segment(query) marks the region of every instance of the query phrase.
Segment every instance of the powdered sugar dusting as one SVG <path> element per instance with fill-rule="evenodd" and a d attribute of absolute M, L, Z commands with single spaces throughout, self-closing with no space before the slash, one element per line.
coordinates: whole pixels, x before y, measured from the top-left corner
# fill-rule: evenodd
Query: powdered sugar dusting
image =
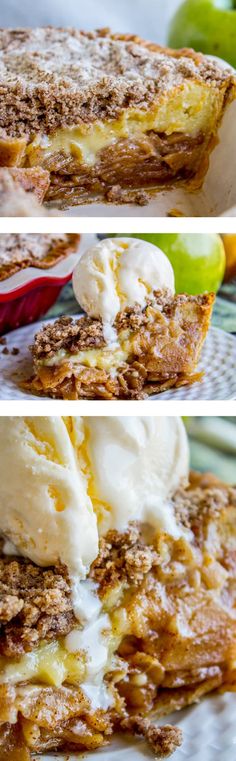
<path fill-rule="evenodd" d="M 112 35 L 105 31 L 85 34 L 73 29 L 47 28 L 10 30 L 4 29 L 0 31 L 0 78 L 2 97 L 0 128 L 8 128 L 11 135 L 29 126 L 38 129 L 43 127 L 47 130 L 81 121 L 90 122 L 98 118 L 112 118 L 130 104 L 144 107 L 156 97 L 189 79 L 213 82 L 216 86 L 230 78 L 230 72 L 222 69 L 215 63 L 190 51 L 177 53 L 146 43 L 135 37 Z"/>
<path fill-rule="evenodd" d="M 210 75 L 219 74 L 217 65 L 204 59 L 200 63 L 194 58 L 184 55 L 179 59 L 164 52 L 156 51 L 131 41 L 117 39 L 107 36 L 87 36 L 76 30 L 70 30 L 43 28 L 38 28 L 31 30 L 2 31 L 1 38 L 2 45 L 0 74 L 10 82 L 16 81 L 19 77 L 27 84 L 61 84 L 62 80 L 70 86 L 77 88 L 86 85 L 90 82 L 102 81 L 103 76 L 124 78 L 131 82 L 135 79 L 158 81 L 160 88 L 164 81 L 166 90 L 178 84 L 186 77 L 205 78 L 207 70 Z"/>

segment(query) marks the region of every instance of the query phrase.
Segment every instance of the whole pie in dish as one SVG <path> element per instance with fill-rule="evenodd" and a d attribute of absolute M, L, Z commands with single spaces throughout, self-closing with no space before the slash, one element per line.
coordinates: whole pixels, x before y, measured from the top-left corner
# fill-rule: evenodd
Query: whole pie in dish
<path fill-rule="evenodd" d="M 163 492 L 159 465 L 159 488 L 153 489 L 153 473 L 145 460 L 145 447 L 156 455 L 154 437 L 155 419 L 88 418 L 76 432 L 77 423 L 70 419 L 49 418 L 1 419 L 0 426 L 5 454 L 1 455 L 1 528 L 4 534 L 0 563 L 0 761 L 29 761 L 30 757 L 48 751 L 75 752 L 99 748 L 108 743 L 114 731 L 144 735 L 157 758 L 169 756 L 181 743 L 181 733 L 177 726 L 156 726 L 152 721 L 196 702 L 207 693 L 235 689 L 236 624 L 236 491 L 210 475 L 190 474 L 189 484 L 183 483 L 185 457 L 183 433 L 170 418 L 158 424 L 160 442 L 166 452 L 163 472 L 170 479 L 173 492 L 164 508 L 159 496 Z M 94 559 L 75 596 L 74 578 L 65 564 L 59 563 L 60 549 L 68 543 L 67 517 L 63 512 L 64 498 L 67 493 L 71 525 L 70 547 L 74 547 L 75 527 L 73 523 L 72 492 L 67 491 L 68 471 L 74 479 L 76 461 L 97 518 L 100 536 Z M 122 492 L 126 482 L 128 513 L 131 507 L 130 491 L 136 479 L 135 506 L 132 519 L 125 528 L 121 519 L 123 507 L 110 483 L 110 500 L 113 504 L 113 517 L 110 522 L 110 505 L 102 501 L 102 492 L 117 471 Z M 91 456 L 99 472 L 99 455 L 104 449 L 103 435 L 107 436 L 107 444 L 117 442 L 113 463 L 110 450 L 106 456 L 111 471 L 104 473 L 105 482 L 97 489 L 91 468 Z M 13 485 L 6 462 L 10 456 L 14 483 L 23 483 L 23 493 L 17 504 L 21 525 L 17 527 Z M 144 492 L 138 466 L 148 475 L 149 505 Z M 53 521 L 55 516 L 55 534 L 47 538 L 42 556 L 43 541 Z M 40 524 L 42 530 L 37 546 L 32 545 Z M 17 553 L 9 539 L 17 541 L 22 554 Z M 79 505 L 80 492 L 77 503 L 78 520 L 84 522 Z M 115 524 L 121 527 L 105 529 L 106 521 Z M 41 525 L 34 510 L 37 498 Z M 55 556 L 55 562 L 47 567 L 47 558 Z M 47 484 L 43 504 L 39 498 Z M 90 533 L 83 532 L 84 547 Z M 31 558 L 38 555 L 41 565 Z M 125 482 L 126 472 L 132 478 Z"/>
<path fill-rule="evenodd" d="M 167 291 L 158 291 L 142 310 L 141 306 L 127 307 L 117 315 L 114 325 L 117 337 L 116 348 L 106 342 L 101 319 L 96 319 L 86 316 L 76 319 L 63 317 L 42 327 L 36 336 L 34 344 L 31 348 L 33 357 L 33 375 L 23 386 L 33 393 L 46 395 L 56 398 L 79 399 L 137 399 L 144 398 L 149 394 L 161 392 L 169 388 L 189 384 L 201 379 L 201 373 L 196 370 L 202 346 L 208 330 L 214 298 L 214 294 L 210 293 L 197 296 L 190 296 L 183 294 L 173 295 Z"/>
<path fill-rule="evenodd" d="M 35 29 L 2 29 L 0 33 L 1 87 L 0 144 L 0 166 L 39 167 L 50 172 L 50 185 L 46 200 L 64 206 L 104 199 L 113 202 L 136 202 L 142 204 L 148 200 L 147 191 L 170 185 L 177 181 L 186 182 L 189 188 L 200 187 L 208 167 L 209 154 L 216 141 L 218 128 L 228 102 L 235 97 L 235 78 L 232 72 L 204 56 L 187 49 L 175 51 L 144 41 L 137 36 L 112 34 L 108 30 L 86 33 L 77 30 L 46 27 Z"/>
<path fill-rule="evenodd" d="M 6 279 L 29 266 L 44 270 L 49 268 L 58 263 L 70 254 L 76 251 L 80 236 L 76 234 L 33 234 L 2 234 L 0 237 L 0 282 Z"/>

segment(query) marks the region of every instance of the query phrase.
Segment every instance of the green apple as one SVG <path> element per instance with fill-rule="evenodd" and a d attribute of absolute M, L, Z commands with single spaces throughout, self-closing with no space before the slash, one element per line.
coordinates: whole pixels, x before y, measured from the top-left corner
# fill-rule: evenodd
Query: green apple
<path fill-rule="evenodd" d="M 228 62 L 236 69 L 236 0 L 186 0 L 180 6 L 173 18 L 169 30 L 168 43 L 172 48 L 191 47 L 197 51 L 218 56 Z"/>
<path fill-rule="evenodd" d="M 223 243 L 221 237 L 217 234 L 178 234 L 155 233 L 151 234 L 132 234 L 132 237 L 138 238 L 149 242 L 157 246 L 162 249 L 169 259 L 173 267 L 175 275 L 175 287 L 177 293 L 199 294 L 208 291 L 217 291 L 223 279 L 225 270 L 225 252 Z M 119 236 L 124 237 L 120 233 Z"/>

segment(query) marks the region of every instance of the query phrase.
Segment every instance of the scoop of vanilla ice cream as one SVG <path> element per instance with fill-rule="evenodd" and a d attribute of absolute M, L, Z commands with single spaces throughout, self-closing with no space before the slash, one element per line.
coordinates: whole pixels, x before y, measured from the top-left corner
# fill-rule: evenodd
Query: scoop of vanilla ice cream
<path fill-rule="evenodd" d="M 87 492 L 87 480 L 78 464 L 77 449 L 80 441 L 83 437 L 83 422 L 78 418 L 76 422 L 76 440 L 71 437 L 69 424 L 61 417 L 1 417 L 0 422 L 0 531 L 15 544 L 20 553 L 28 557 L 38 565 L 47 566 L 61 562 L 67 565 L 69 572 L 84 578 L 98 551 L 98 536 L 96 515 Z"/>
<path fill-rule="evenodd" d="M 62 562 L 67 566 L 74 588 L 74 605 L 80 613 L 83 608 L 83 586 L 78 590 L 77 580 L 85 578 L 91 564 L 98 553 L 98 535 L 103 535 L 110 529 L 125 530 L 131 521 L 141 521 L 176 536 L 180 535 L 171 502 L 171 496 L 180 484 L 188 479 L 188 443 L 182 420 L 174 417 L 148 417 L 144 416 L 124 417 L 110 416 L 106 417 L 0 417 L 0 531 L 23 554 L 39 565 L 45 566 Z M 95 602 L 92 593 L 89 602 L 92 612 Z"/>
<path fill-rule="evenodd" d="M 168 289 L 174 294 L 174 274 L 172 266 L 167 257 L 159 248 L 147 242 L 131 238 L 123 238 L 105 239 L 86 251 L 76 265 L 73 275 L 73 287 L 76 298 L 81 306 L 89 316 L 102 319 L 104 325 L 112 325 L 119 311 L 128 306 L 134 306 L 136 302 L 143 308 L 148 298 L 153 298 L 153 291 Z"/>
<path fill-rule="evenodd" d="M 87 464 L 89 461 L 89 492 L 97 514 L 99 532 L 104 535 L 108 529 L 126 530 L 130 521 L 143 521 L 174 536 L 180 535 L 170 498 L 181 483 L 187 483 L 189 468 L 189 452 L 186 431 L 181 419 L 174 417 L 150 417 L 144 416 L 122 417 L 109 416 L 109 417 L 84 417 Z"/>

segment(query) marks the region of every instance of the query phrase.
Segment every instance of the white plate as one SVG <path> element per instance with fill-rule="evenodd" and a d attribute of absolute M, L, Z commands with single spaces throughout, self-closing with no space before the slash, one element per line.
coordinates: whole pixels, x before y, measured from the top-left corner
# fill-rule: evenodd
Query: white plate
<path fill-rule="evenodd" d="M 170 758 L 174 761 L 236 761 L 236 725 L 235 721 L 236 707 L 236 697 L 233 693 L 224 695 L 206 698 L 198 705 L 167 717 L 160 723 L 174 723 L 183 729 L 184 741 L 182 747 Z M 150 754 L 145 743 L 141 741 L 129 741 L 122 738 L 115 741 L 102 750 L 90 753 L 85 753 L 74 755 L 62 754 L 42 755 L 39 761 L 83 761 L 124 761 L 154 761 L 154 756 Z"/>
<path fill-rule="evenodd" d="M 236 338 L 230 334 L 215 328 L 210 328 L 202 353 L 198 369 L 206 371 L 202 382 L 148 397 L 155 400 L 164 399 L 186 400 L 190 399 L 227 400 L 236 398 Z M 3 354 L 0 347 L 0 400 L 44 399 L 48 397 L 39 397 L 28 394 L 19 387 L 20 382 L 32 374 L 32 361 L 28 346 L 33 343 L 35 334 L 44 323 L 35 323 L 8 333 L 6 337 L 9 350 L 16 346 L 20 351 L 19 355 Z"/>

